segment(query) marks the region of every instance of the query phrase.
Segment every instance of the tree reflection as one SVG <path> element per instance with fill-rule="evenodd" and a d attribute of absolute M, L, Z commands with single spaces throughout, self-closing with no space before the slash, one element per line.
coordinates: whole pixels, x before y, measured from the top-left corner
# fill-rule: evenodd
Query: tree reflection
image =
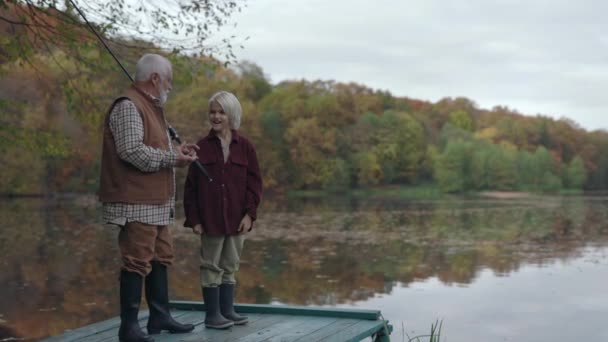
<path fill-rule="evenodd" d="M 406 202 L 379 200 L 342 200 L 331 206 L 332 201 L 325 199 L 315 206 L 314 201 L 306 200 L 301 209 L 297 200 L 269 202 L 256 223 L 256 230 L 248 237 L 238 278 L 238 301 L 250 303 L 280 303 L 307 305 L 331 305 L 363 300 L 380 293 L 390 294 L 394 286 L 435 277 L 446 284 L 471 284 L 483 268 L 493 270 L 496 274 L 505 276 L 527 264 L 540 264 L 579 256 L 583 247 L 590 243 L 605 246 L 608 214 L 606 198 L 564 197 L 501 201 L 466 199 L 426 202 Z M 4 200 L 0 212 L 5 228 L 0 238 L 0 248 L 4 253 L 0 278 L 4 294 L 0 298 L 0 323 L 5 322 L 2 334 L 36 339 L 118 315 L 118 272 L 120 260 L 116 242 L 117 229 L 98 224 L 99 208 L 94 201 L 60 201 L 56 203 L 42 200 Z M 174 232 L 176 262 L 170 273 L 171 298 L 201 300 L 199 284 L 198 256 L 199 240 L 190 231 L 175 225 Z"/>

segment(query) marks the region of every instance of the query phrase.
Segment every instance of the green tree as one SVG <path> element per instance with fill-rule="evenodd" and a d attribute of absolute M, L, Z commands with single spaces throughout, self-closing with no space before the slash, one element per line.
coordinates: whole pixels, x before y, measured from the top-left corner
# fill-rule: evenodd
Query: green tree
<path fill-rule="evenodd" d="M 473 121 L 468 113 L 462 110 L 451 112 L 449 118 L 449 123 L 453 126 L 461 129 L 467 131 L 472 132 L 475 130 Z"/>
<path fill-rule="evenodd" d="M 519 183 L 521 188 L 536 191 L 552 191 L 561 188 L 561 179 L 558 175 L 556 168 L 555 162 L 549 151 L 545 147 L 539 146 L 533 155 L 524 151 L 519 154 L 518 163 Z"/>
<path fill-rule="evenodd" d="M 436 158 L 434 170 L 435 178 L 442 191 L 449 192 L 462 192 L 472 189 L 471 170 L 472 143 L 461 141 L 448 142 L 443 152 Z"/>
<path fill-rule="evenodd" d="M 551 135 L 549 131 L 549 125 L 550 119 L 546 118 L 541 118 L 538 125 L 539 144 L 542 146 L 546 148 L 550 148 L 553 144 Z"/>
<path fill-rule="evenodd" d="M 562 187 L 562 182 L 560 178 L 553 173 L 549 172 L 545 172 L 543 176 L 540 188 L 543 192 L 554 192 L 560 190 Z"/>
<path fill-rule="evenodd" d="M 433 182 L 433 173 L 435 161 L 439 153 L 437 147 L 429 143 L 426 147 L 425 153 L 420 163 L 420 168 L 417 174 L 417 178 L 420 183 Z"/>
<path fill-rule="evenodd" d="M 380 184 L 384 176 L 382 167 L 379 161 L 379 159 L 372 151 L 358 153 L 356 158 L 357 180 L 358 184 L 362 186 L 367 186 Z"/>
<path fill-rule="evenodd" d="M 580 156 L 575 156 L 577 157 L 573 158 L 567 167 L 564 174 L 565 175 L 563 183 L 566 187 L 574 189 L 581 189 L 585 183 L 587 176 L 586 171 L 583 160 Z"/>
<path fill-rule="evenodd" d="M 444 148 L 449 142 L 456 141 L 473 141 L 474 137 L 472 133 L 453 126 L 451 123 L 447 122 L 442 126 L 439 136 L 439 143 L 440 147 Z"/>
<path fill-rule="evenodd" d="M 500 145 L 489 144 L 484 142 L 476 142 L 473 149 L 471 165 L 471 180 L 476 189 L 485 189 L 508 190 L 515 188 L 517 181 L 517 150 L 512 146 L 504 144 Z"/>
<path fill-rule="evenodd" d="M 262 169 L 265 185 L 270 188 L 274 188 L 287 185 L 289 181 L 290 160 L 286 142 L 284 137 L 285 133 L 285 125 L 279 113 L 271 111 L 262 114 L 261 118 L 261 122 L 263 134 L 257 147 L 261 151 L 258 155 Z"/>
<path fill-rule="evenodd" d="M 321 188 L 332 191 L 340 191 L 348 189 L 350 186 L 351 173 L 351 169 L 348 163 L 344 159 L 340 158 L 331 158 L 327 159 L 322 170 L 321 183 Z"/>
<path fill-rule="evenodd" d="M 494 145 L 478 142 L 475 147 L 472 155 L 471 166 L 471 178 L 475 189 L 482 190 L 489 189 L 492 183 L 490 171 L 490 161 L 495 149 Z"/>
<path fill-rule="evenodd" d="M 521 190 L 537 190 L 541 181 L 542 174 L 534 157 L 534 154 L 530 153 L 527 151 L 520 151 L 518 155 L 517 165 L 518 175 L 518 185 Z"/>
<path fill-rule="evenodd" d="M 416 120 L 410 115 L 406 113 L 398 113 L 399 123 L 396 129 L 396 135 L 397 154 L 396 163 L 398 171 L 397 177 L 400 182 L 415 183 L 419 177 L 423 159 L 426 151 L 426 146 L 424 131 L 422 124 Z"/>
<path fill-rule="evenodd" d="M 490 177 L 489 182 L 489 186 L 491 189 L 504 190 L 511 190 L 515 188 L 517 184 L 517 166 L 516 162 L 517 158 L 517 149 L 513 146 L 508 144 L 494 145 L 494 152 L 491 156 L 488 164 Z"/>
<path fill-rule="evenodd" d="M 590 189 L 596 190 L 608 188 L 608 132 L 604 131 L 595 131 L 588 134 L 590 144 L 595 147 L 594 151 L 585 160 L 590 166 L 588 170 L 588 180 L 585 186 Z"/>
<path fill-rule="evenodd" d="M 540 174 L 545 175 L 546 173 L 550 173 L 555 175 L 556 173 L 555 163 L 549 151 L 545 148 L 541 146 L 542 147 L 538 147 L 534 155 L 535 162 L 537 163 L 539 172 Z"/>

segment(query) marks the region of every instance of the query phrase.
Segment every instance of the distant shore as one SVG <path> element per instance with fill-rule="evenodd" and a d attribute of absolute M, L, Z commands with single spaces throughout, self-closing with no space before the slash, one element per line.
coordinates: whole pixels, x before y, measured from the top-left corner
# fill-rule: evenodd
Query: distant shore
<path fill-rule="evenodd" d="M 482 197 L 486 197 L 498 199 L 512 199 L 527 198 L 531 197 L 535 195 L 536 194 L 528 192 L 512 191 L 484 191 L 477 193 L 477 194 Z"/>
<path fill-rule="evenodd" d="M 367 197 L 381 197 L 411 199 L 433 199 L 452 198 L 462 196 L 476 196 L 497 199 L 519 199 L 545 195 L 542 193 L 527 191 L 512 191 L 490 190 L 474 192 L 460 193 L 444 193 L 436 185 L 430 185 L 425 185 L 409 186 L 399 185 L 337 190 L 306 190 L 268 191 L 266 194 L 272 197 L 278 197 L 285 196 L 295 198 L 309 198 L 338 196 Z M 97 201 L 97 197 L 95 193 L 72 193 L 55 192 L 51 193 L 0 193 L 0 199 L 25 199 L 29 198 L 36 199 L 44 198 L 49 199 L 84 199 L 87 201 Z M 608 195 L 607 192 L 562 189 L 556 193 L 551 193 L 546 195 Z"/>

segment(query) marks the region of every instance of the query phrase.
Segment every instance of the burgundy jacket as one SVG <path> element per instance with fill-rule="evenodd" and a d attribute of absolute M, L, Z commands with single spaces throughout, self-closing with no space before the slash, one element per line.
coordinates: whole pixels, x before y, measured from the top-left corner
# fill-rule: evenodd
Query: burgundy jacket
<path fill-rule="evenodd" d="M 224 163 L 220 140 L 212 131 L 197 143 L 199 149 L 197 153 L 199 160 L 213 180 L 211 183 L 194 164 L 190 165 L 185 185 L 183 202 L 186 218 L 184 226 L 193 227 L 200 222 L 204 229 L 204 234 L 213 235 L 236 235 L 238 227 L 244 215 L 248 214 L 254 221 L 257 217 L 257 208 L 260 202 L 262 193 L 262 181 L 255 149 L 253 145 L 243 136 L 239 135 L 236 130 L 232 130 L 232 139 L 230 145 L 230 152 L 227 162 Z"/>

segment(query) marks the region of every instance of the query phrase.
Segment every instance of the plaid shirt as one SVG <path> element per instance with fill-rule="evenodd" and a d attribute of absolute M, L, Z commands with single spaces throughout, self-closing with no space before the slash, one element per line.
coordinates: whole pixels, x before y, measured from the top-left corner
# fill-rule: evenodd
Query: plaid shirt
<path fill-rule="evenodd" d="M 169 141 L 169 150 L 162 150 L 150 147 L 143 144 L 144 129 L 142 120 L 133 102 L 126 99 L 116 104 L 110 114 L 109 126 L 114 138 L 119 157 L 133 165 L 143 172 L 155 172 L 163 168 L 173 168 L 177 160 L 177 155 L 174 151 L 168 132 L 166 137 Z M 175 199 L 173 195 L 168 202 L 158 205 L 148 204 L 104 203 L 102 217 L 104 222 L 124 226 L 127 222 L 136 221 L 146 224 L 164 226 L 173 222 L 174 216 Z M 175 195 L 175 175 L 173 171 L 173 192 Z"/>

